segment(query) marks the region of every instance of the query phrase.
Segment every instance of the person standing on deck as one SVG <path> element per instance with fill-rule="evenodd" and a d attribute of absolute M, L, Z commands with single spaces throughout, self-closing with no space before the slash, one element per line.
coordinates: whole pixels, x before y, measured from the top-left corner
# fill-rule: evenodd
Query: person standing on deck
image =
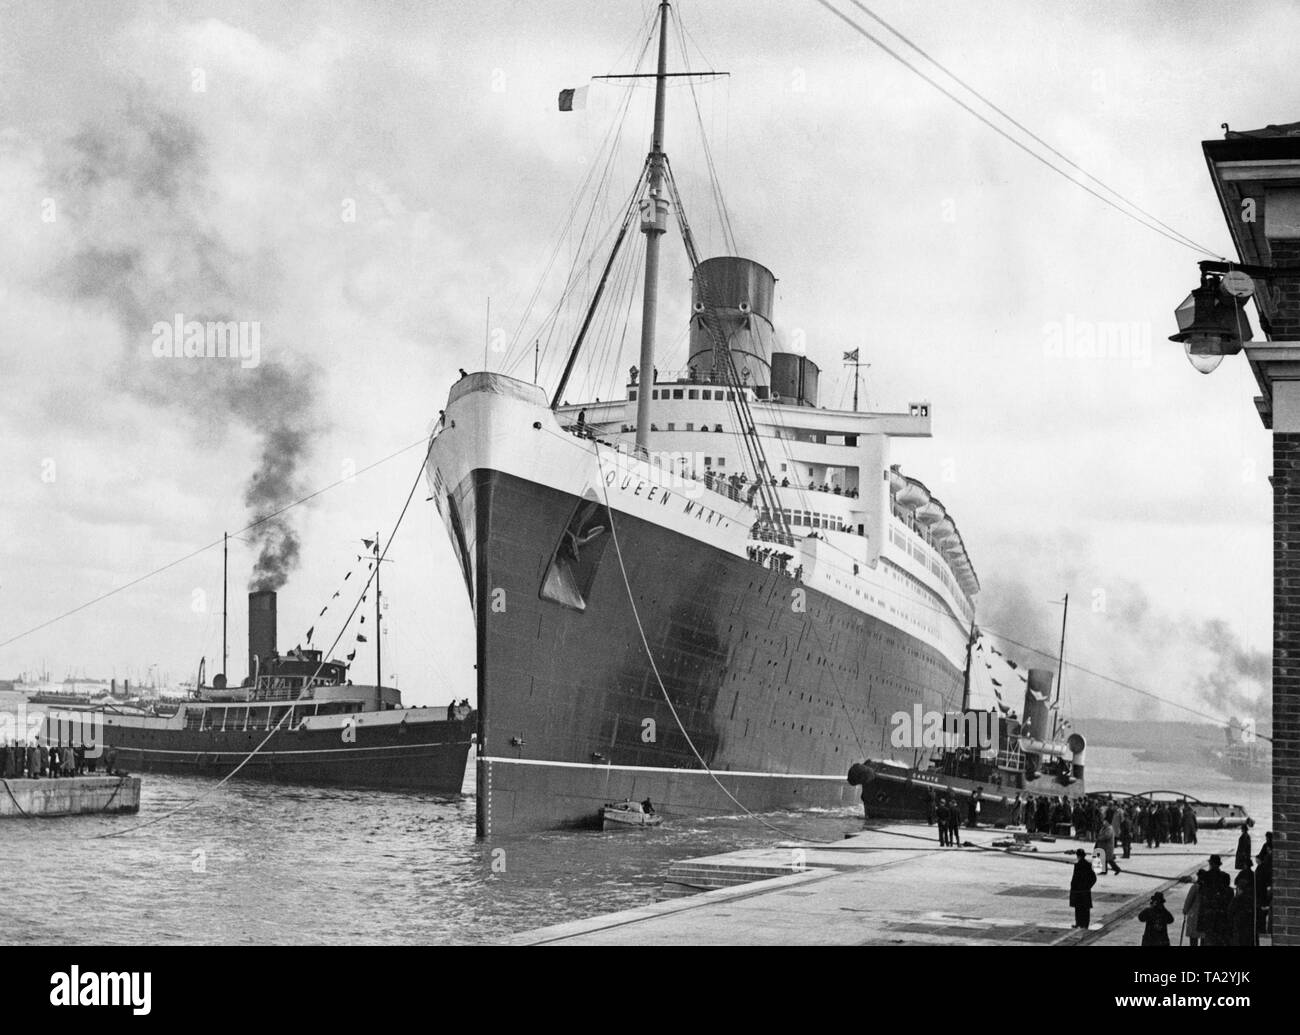
<path fill-rule="evenodd" d="M 1075 909 L 1075 919 L 1074 928 L 1088 929 L 1092 904 L 1091 889 L 1096 884 L 1097 876 L 1083 849 L 1076 849 L 1077 860 L 1074 866 L 1069 893 L 1069 904 Z"/>
<path fill-rule="evenodd" d="M 1189 804 L 1184 802 L 1182 818 L 1184 834 L 1184 843 L 1193 844 L 1198 844 L 1197 832 L 1198 828 L 1197 819 L 1195 812 Z"/>
<path fill-rule="evenodd" d="M 50 764 L 50 752 L 48 747 L 37 738 L 38 749 L 38 773 L 43 776 L 49 774 Z"/>
<path fill-rule="evenodd" d="M 949 838 L 950 844 L 957 846 L 961 846 L 960 825 L 960 804 L 955 794 L 950 798 L 949 809 Z"/>
<path fill-rule="evenodd" d="M 1184 916 L 1185 930 L 1190 947 L 1198 947 L 1201 935 L 1199 924 L 1201 894 L 1206 870 L 1200 870 L 1189 889 L 1182 906 L 1182 912 Z"/>
<path fill-rule="evenodd" d="M 1096 824 L 1096 834 L 1095 847 L 1104 853 L 1104 863 L 1103 874 L 1112 868 L 1117 876 L 1121 871 L 1114 859 L 1115 835 L 1114 828 L 1110 819 L 1103 817 Z"/>
<path fill-rule="evenodd" d="M 1227 915 L 1228 943 L 1233 946 L 1252 946 L 1256 944 L 1254 915 L 1253 870 L 1243 869 L 1238 876 L 1234 896 L 1229 905 Z"/>
<path fill-rule="evenodd" d="M 968 804 L 968 827 L 973 829 L 978 826 L 982 800 L 982 786 L 978 786 L 974 792 Z"/>
<path fill-rule="evenodd" d="M 948 827 L 949 819 L 948 807 L 946 798 L 939 798 L 935 810 L 940 846 L 945 848 L 949 843 L 949 831 Z"/>
<path fill-rule="evenodd" d="M 1169 833 L 1168 812 L 1164 806 L 1156 805 L 1154 813 L 1154 834 L 1155 848 L 1159 848 L 1164 843 L 1168 841 Z"/>
<path fill-rule="evenodd" d="M 1138 914 L 1138 920 L 1145 923 L 1141 946 L 1169 946 L 1168 926 L 1172 924 L 1174 918 L 1166 908 L 1163 894 L 1157 890 L 1151 897 L 1149 906 Z"/>
<path fill-rule="evenodd" d="M 1221 870 L 1221 857 L 1216 854 L 1210 856 L 1201 895 L 1198 927 L 1205 947 L 1228 945 L 1228 906 L 1233 895 L 1228 875 Z"/>
<path fill-rule="evenodd" d="M 1234 868 L 1238 870 L 1246 869 L 1251 867 L 1252 849 L 1250 831 L 1254 821 L 1248 818 L 1245 822 L 1237 845 Z"/>
<path fill-rule="evenodd" d="M 1126 860 L 1130 858 L 1131 847 L 1133 839 L 1133 823 L 1128 809 L 1124 808 L 1120 813 L 1119 826 L 1119 838 L 1122 849 L 1122 855 Z"/>

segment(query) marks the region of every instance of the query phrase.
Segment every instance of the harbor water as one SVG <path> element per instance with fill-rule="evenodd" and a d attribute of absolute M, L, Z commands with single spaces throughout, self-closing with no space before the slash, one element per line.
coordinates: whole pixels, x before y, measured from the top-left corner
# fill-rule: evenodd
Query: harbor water
<path fill-rule="evenodd" d="M 593 831 L 540 833 L 489 843 L 475 841 L 472 763 L 463 795 L 455 798 L 275 785 L 235 780 L 217 788 L 212 780 L 146 774 L 139 815 L 0 823 L 0 865 L 7 891 L 0 899 L 0 942 L 11 944 L 384 944 L 491 943 L 521 931 L 652 902 L 671 862 L 779 842 L 791 835 L 832 842 L 863 826 L 860 809 L 764 815 L 778 832 L 747 816 L 671 821 L 659 829 L 604 833 Z M 1269 786 L 1236 782 L 1200 765 L 1141 762 L 1125 749 L 1090 748 L 1090 787 L 1113 790 L 1179 789 L 1204 799 L 1246 804 L 1261 831 L 1269 828 Z M 155 823 L 157 818 L 192 802 L 185 810 Z"/>

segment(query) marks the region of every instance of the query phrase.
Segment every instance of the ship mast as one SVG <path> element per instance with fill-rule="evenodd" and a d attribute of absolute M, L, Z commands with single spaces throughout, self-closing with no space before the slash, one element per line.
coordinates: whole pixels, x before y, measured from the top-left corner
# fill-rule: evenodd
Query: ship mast
<path fill-rule="evenodd" d="M 228 670 L 227 624 L 228 604 L 228 533 L 223 533 L 223 662 L 221 671 L 224 675 Z"/>
<path fill-rule="evenodd" d="M 1063 601 L 1063 611 L 1061 636 L 1055 699 L 1053 703 L 1053 738 L 1056 734 L 1056 728 L 1059 724 L 1059 707 L 1061 699 L 1061 687 L 1063 676 L 1063 663 L 1066 632 L 1066 623 L 1068 615 L 1068 593 L 1065 593 Z"/>
<path fill-rule="evenodd" d="M 660 244 L 667 227 L 667 202 L 663 194 L 665 156 L 663 152 L 667 67 L 667 23 L 669 8 L 668 0 L 661 0 L 659 39 L 652 146 L 648 157 L 649 173 L 648 196 L 642 207 L 641 231 L 646 235 L 646 247 L 640 357 L 641 386 L 637 401 L 636 446 L 639 452 L 647 449 L 650 429 L 650 403 L 654 381 L 654 343 L 656 327 Z"/>

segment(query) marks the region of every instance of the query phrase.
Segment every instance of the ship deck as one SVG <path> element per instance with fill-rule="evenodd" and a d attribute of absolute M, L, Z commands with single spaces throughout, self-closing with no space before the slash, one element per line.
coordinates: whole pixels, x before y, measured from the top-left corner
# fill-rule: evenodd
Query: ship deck
<path fill-rule="evenodd" d="M 996 944 L 1003 945 L 1140 944 L 1143 927 L 1135 918 L 1155 890 L 1163 891 L 1175 920 L 1170 939 L 1176 944 L 1184 892 L 1179 879 L 1205 866 L 1210 853 L 1221 854 L 1230 873 L 1238 830 L 1200 830 L 1197 845 L 1169 844 L 1153 850 L 1134 844 L 1130 860 L 1115 856 L 1124 873 L 1099 877 L 1094 890 L 1090 930 L 1076 931 L 1067 897 L 1076 847 L 1091 851 L 1091 843 L 1067 839 L 1034 843 L 1037 851 L 1028 853 L 1001 851 L 992 843 L 1009 839 L 1007 830 L 962 829 L 962 848 L 939 848 L 933 828 L 909 822 L 875 826 L 832 844 L 785 843 L 769 848 L 744 850 L 673 864 L 665 880 L 665 895 L 687 893 L 638 908 L 522 933 L 513 939 L 514 944 L 548 945 L 793 945 Z"/>

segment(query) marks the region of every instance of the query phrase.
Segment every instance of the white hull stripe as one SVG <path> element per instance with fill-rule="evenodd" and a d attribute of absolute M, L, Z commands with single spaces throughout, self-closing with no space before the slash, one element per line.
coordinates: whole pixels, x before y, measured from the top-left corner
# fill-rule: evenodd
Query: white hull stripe
<path fill-rule="evenodd" d="M 480 756 L 479 761 L 502 764 L 581 769 L 596 771 L 614 770 L 635 772 L 681 774 L 709 778 L 709 771 L 681 768 L 598 764 L 484 756 Z M 761 778 L 795 780 L 813 780 L 841 782 L 848 786 L 847 776 L 837 775 L 798 774 L 726 770 L 714 770 L 712 774 L 720 779 L 731 777 Z"/>

